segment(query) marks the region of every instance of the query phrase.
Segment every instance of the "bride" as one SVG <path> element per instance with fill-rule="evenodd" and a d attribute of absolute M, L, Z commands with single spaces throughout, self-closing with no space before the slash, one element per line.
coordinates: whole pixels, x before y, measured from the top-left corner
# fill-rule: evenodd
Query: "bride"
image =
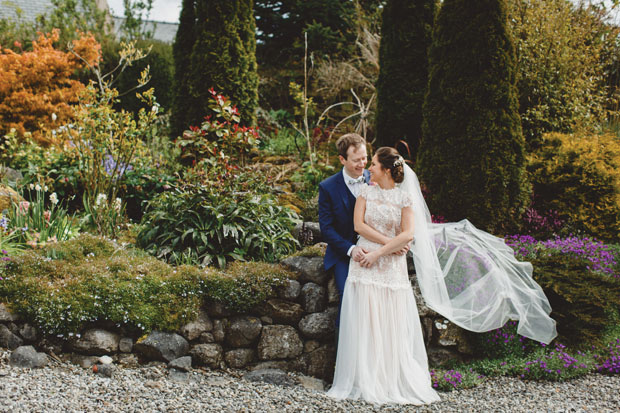
<path fill-rule="evenodd" d="M 532 265 L 515 260 L 512 250 L 502 240 L 476 228 L 466 220 L 456 223 L 432 224 L 416 175 L 394 148 L 378 148 L 369 168 L 373 185 L 365 185 L 358 196 L 354 213 L 355 231 L 360 235 L 358 244 L 367 252 L 359 262 L 351 260 L 343 296 L 335 375 L 332 386 L 326 395 L 339 399 L 363 399 L 374 404 L 393 403 L 425 404 L 440 400 L 438 394 L 433 391 L 418 313 L 407 271 L 406 256 L 394 254 L 413 241 L 412 248 L 417 277 L 426 305 L 461 327 L 479 332 L 500 328 L 509 319 L 519 319 L 518 334 L 547 343 L 555 337 L 555 323 L 548 315 L 551 309 L 542 289 L 532 280 Z"/>

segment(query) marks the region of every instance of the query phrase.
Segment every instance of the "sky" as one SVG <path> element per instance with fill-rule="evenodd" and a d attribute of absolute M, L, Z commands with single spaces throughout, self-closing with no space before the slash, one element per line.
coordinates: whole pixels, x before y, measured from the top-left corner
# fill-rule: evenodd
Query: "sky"
<path fill-rule="evenodd" d="M 149 19 L 150 20 L 169 22 L 178 22 L 180 13 L 182 0 L 153 0 L 153 7 Z M 123 0 L 107 0 L 113 15 L 118 16 L 123 16 L 124 7 L 123 6 Z M 615 11 L 614 16 L 617 23 L 620 21 L 620 13 L 616 12 Z M 613 2 L 610 0 L 605 0 L 606 4 L 610 5 Z M 579 3 L 580 0 L 571 0 L 575 3 Z"/>
<path fill-rule="evenodd" d="M 154 0 L 152 9 L 148 19 L 151 20 L 167 22 L 178 22 L 180 13 L 182 0 Z M 107 0 L 109 6 L 112 13 L 112 15 L 122 17 L 124 12 L 123 0 Z"/>

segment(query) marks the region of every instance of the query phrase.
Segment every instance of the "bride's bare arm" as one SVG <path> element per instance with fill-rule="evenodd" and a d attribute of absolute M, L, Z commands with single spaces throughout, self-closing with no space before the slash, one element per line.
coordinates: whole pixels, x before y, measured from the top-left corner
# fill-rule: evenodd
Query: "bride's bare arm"
<path fill-rule="evenodd" d="M 372 242 L 383 244 L 387 244 L 390 240 L 390 238 L 382 234 L 367 224 L 366 224 L 364 220 L 366 205 L 366 199 L 361 196 L 358 196 L 355 206 L 354 213 L 354 226 L 355 232 Z"/>
<path fill-rule="evenodd" d="M 362 266 L 369 267 L 373 265 L 380 256 L 388 255 L 401 250 L 413 240 L 414 236 L 414 218 L 413 209 L 410 207 L 404 207 L 401 212 L 401 224 L 402 232 L 395 237 L 391 239 L 380 248 L 365 255 L 363 259 L 359 262 Z"/>

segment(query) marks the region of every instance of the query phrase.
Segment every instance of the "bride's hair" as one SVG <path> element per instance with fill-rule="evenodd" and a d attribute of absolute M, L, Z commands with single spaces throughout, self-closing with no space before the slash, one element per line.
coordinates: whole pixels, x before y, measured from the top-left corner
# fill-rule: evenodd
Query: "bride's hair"
<path fill-rule="evenodd" d="M 380 164 L 382 165 L 383 169 L 389 169 L 391 173 L 391 176 L 395 183 L 402 183 L 404 179 L 404 161 L 401 155 L 394 148 L 390 147 L 381 147 L 375 153 Z"/>

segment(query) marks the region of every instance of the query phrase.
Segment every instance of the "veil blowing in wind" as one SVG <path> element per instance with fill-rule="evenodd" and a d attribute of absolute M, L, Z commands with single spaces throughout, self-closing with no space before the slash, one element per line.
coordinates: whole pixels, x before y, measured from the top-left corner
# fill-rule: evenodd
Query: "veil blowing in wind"
<path fill-rule="evenodd" d="M 532 278 L 533 268 L 529 262 L 518 261 L 514 256 L 514 252 L 503 240 L 477 228 L 466 219 L 453 223 L 433 223 L 416 174 L 409 166 L 404 165 L 405 178 L 399 187 L 413 197 L 414 223 L 414 243 L 412 249 L 418 283 L 427 306 L 462 328 L 476 332 L 483 332 L 502 327 L 509 320 L 518 320 L 517 332 L 526 337 L 548 344 L 556 337 L 556 322 L 550 317 L 551 307 L 542 289 Z"/>

